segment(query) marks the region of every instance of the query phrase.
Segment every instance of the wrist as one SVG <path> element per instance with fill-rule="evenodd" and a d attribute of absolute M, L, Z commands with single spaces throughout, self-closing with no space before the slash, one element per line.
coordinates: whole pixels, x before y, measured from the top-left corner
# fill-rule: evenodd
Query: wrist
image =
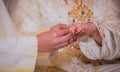
<path fill-rule="evenodd" d="M 102 43 L 102 38 L 97 28 L 96 29 L 92 34 L 92 36 L 99 45 L 103 44 Z"/>
<path fill-rule="evenodd" d="M 97 28 L 94 23 L 91 23 L 91 35 L 93 35 L 97 33 L 98 32 Z M 88 27 L 90 27 L 89 25 Z"/>
<path fill-rule="evenodd" d="M 97 26 L 93 26 L 93 30 L 91 32 L 92 35 L 97 34 L 95 33 L 99 32 L 96 27 Z"/>
<path fill-rule="evenodd" d="M 43 39 L 44 35 L 45 32 L 41 33 L 36 35 L 37 39 L 37 44 L 38 42 L 37 48 L 38 46 L 38 51 L 41 52 L 43 51 L 43 47 L 42 49 L 44 42 L 43 44 L 44 40 L 44 37 Z"/>

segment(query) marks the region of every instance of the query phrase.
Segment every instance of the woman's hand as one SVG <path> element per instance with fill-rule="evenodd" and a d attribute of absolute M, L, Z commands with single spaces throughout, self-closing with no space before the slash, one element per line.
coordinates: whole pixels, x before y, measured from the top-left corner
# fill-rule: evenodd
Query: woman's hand
<path fill-rule="evenodd" d="M 86 34 L 91 35 L 92 35 L 92 36 L 95 40 L 97 43 L 101 45 L 102 41 L 102 38 L 97 28 L 93 22 L 87 22 L 83 24 L 78 23 L 74 24 L 71 25 L 70 30 L 74 35 L 76 37 L 80 37 L 86 35 Z M 75 26 L 76 26 L 76 27 L 75 28 Z M 75 29 L 76 29 L 76 30 L 75 31 Z"/>
<path fill-rule="evenodd" d="M 97 29 L 95 25 L 91 22 L 87 22 L 83 24 L 77 23 L 69 25 L 72 27 L 70 27 L 70 31 L 74 34 L 79 34 L 79 36 L 82 36 L 86 34 L 90 34 L 94 33 Z M 75 31 L 75 29 L 76 29 L 76 30 Z"/>
<path fill-rule="evenodd" d="M 66 25 L 62 24 L 58 24 L 58 25 L 52 27 L 49 31 L 45 32 L 42 33 L 37 35 L 38 41 L 38 50 L 44 52 L 50 52 L 58 49 L 68 45 L 70 41 L 72 35 L 69 30 L 69 29 Z"/>

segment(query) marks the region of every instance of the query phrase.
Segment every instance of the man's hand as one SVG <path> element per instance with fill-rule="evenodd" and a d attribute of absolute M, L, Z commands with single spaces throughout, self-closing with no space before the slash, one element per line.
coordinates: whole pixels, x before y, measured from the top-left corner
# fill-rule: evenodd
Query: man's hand
<path fill-rule="evenodd" d="M 65 25 L 63 24 L 59 24 L 57 25 L 52 27 L 49 31 L 45 32 L 42 33 L 37 35 L 38 41 L 38 50 L 44 52 L 50 52 L 58 49 L 68 45 L 72 36 L 73 35 L 69 32 L 69 28 Z"/>

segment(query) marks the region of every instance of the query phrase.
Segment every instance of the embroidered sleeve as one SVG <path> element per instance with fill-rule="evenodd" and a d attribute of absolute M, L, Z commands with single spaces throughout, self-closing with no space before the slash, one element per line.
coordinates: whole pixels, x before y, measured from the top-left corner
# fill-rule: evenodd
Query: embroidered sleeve
<path fill-rule="evenodd" d="M 80 44 L 80 48 L 82 51 L 88 58 L 93 59 L 103 59 L 110 60 L 120 57 L 120 22 L 118 16 L 119 11 L 118 10 L 114 5 L 115 4 L 111 4 L 112 2 L 109 4 L 111 5 L 113 5 L 109 7 L 111 8 L 108 9 L 109 3 L 108 6 L 106 3 L 106 6 L 102 9 L 106 11 L 103 11 L 103 14 L 100 14 L 104 17 L 99 16 L 101 17 L 101 21 L 100 19 L 96 20 L 96 23 L 95 23 L 103 39 L 102 43 L 102 47 L 98 46 L 96 42 L 95 42 L 93 38 L 89 38 L 86 40 L 80 41 L 79 46 Z M 97 17 L 97 14 L 96 15 Z"/>

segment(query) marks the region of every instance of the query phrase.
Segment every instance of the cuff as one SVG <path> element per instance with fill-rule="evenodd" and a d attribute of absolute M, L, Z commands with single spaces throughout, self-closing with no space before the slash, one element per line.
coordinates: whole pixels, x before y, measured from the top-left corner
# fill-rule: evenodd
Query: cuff
<path fill-rule="evenodd" d="M 31 56 L 36 56 L 38 48 L 37 50 L 37 38 L 36 37 L 28 36 L 24 37 L 26 36 L 23 37 L 19 37 L 18 40 L 19 44 L 19 48 L 20 46 L 22 51 L 21 50 L 22 53 L 20 54 Z"/>
<path fill-rule="evenodd" d="M 79 45 L 81 50 L 82 51 L 84 55 L 90 59 L 95 60 L 96 59 L 100 59 L 101 58 L 100 55 L 101 48 L 96 42 L 93 38 L 88 38 L 88 39 L 84 41 L 80 41 Z"/>

